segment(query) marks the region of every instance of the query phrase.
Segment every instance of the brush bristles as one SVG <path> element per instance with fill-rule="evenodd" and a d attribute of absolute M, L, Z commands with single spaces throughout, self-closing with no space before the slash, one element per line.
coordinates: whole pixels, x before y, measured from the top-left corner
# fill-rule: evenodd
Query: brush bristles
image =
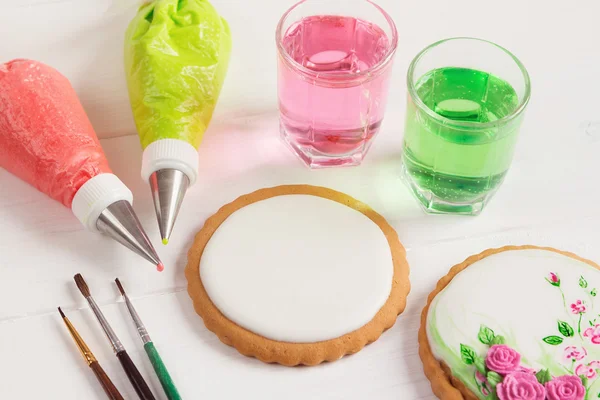
<path fill-rule="evenodd" d="M 86 298 L 91 296 L 88 286 L 81 274 L 76 274 L 74 277 L 75 282 L 78 288 L 82 294 Z"/>
<path fill-rule="evenodd" d="M 65 315 L 59 306 L 58 309 L 58 310 L 60 314 L 63 319 L 67 317 Z"/>
<path fill-rule="evenodd" d="M 126 294 L 124 289 L 118 278 L 116 278 L 115 281 L 118 288 L 122 296 L 125 296 Z"/>

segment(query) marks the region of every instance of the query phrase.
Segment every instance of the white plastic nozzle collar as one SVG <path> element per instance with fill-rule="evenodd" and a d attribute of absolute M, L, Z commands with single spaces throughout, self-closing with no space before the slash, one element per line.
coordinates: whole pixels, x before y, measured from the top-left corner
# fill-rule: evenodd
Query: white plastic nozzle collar
<path fill-rule="evenodd" d="M 142 179 L 147 182 L 152 174 L 157 171 L 164 169 L 176 169 L 186 174 L 190 181 L 190 186 L 194 184 L 197 178 L 199 158 L 197 149 L 193 146 L 185 141 L 174 139 L 162 139 L 152 143 L 144 149 L 142 160 Z"/>
<path fill-rule="evenodd" d="M 110 205 L 118 201 L 125 200 L 132 204 L 133 200 L 132 192 L 128 188 L 117 176 L 111 173 L 105 173 L 96 176 L 87 181 L 77 192 L 74 197 L 71 208 L 74 214 L 87 229 L 94 232 L 98 231 L 96 224 L 101 213 Z"/>

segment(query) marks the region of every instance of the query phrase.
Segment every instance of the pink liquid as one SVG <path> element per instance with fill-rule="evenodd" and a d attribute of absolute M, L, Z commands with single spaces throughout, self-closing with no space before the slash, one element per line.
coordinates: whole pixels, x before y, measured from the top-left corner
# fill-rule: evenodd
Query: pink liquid
<path fill-rule="evenodd" d="M 374 74 L 359 76 L 355 75 L 378 65 L 390 52 L 390 40 L 381 28 L 369 22 L 351 17 L 329 16 L 311 16 L 303 19 L 289 27 L 282 41 L 283 48 L 297 64 L 285 60 L 280 54 L 279 61 L 279 99 L 282 133 L 296 152 L 312 166 L 319 166 L 347 164 L 359 164 L 368 149 L 371 141 L 378 131 L 383 118 L 391 68 L 390 62 Z M 301 71 L 302 67 L 309 71 Z"/>

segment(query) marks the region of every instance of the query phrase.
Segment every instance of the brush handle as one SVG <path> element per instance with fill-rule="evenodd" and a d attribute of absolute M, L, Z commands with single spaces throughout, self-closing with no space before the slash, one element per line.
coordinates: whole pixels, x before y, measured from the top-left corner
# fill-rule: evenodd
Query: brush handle
<path fill-rule="evenodd" d="M 139 371 L 125 350 L 115 353 L 121 363 L 123 368 L 136 392 L 138 396 L 142 400 L 156 400 L 149 388 L 147 384 Z"/>
<path fill-rule="evenodd" d="M 169 400 L 182 400 L 181 396 L 180 396 L 170 375 L 157 350 L 152 342 L 149 342 L 144 345 L 144 348 L 157 375 L 161 384 L 166 395 Z"/>
<path fill-rule="evenodd" d="M 88 365 L 93 371 L 104 390 L 110 400 L 124 400 L 122 396 L 118 390 L 114 385 L 108 376 L 97 361 L 95 361 Z"/>

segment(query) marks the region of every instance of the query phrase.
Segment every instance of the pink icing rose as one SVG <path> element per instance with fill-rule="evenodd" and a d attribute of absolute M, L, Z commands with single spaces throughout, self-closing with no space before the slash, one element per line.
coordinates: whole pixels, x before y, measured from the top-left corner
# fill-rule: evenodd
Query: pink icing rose
<path fill-rule="evenodd" d="M 598 361 L 593 361 L 586 365 L 584 364 L 579 364 L 576 368 L 574 373 L 578 376 L 584 376 L 588 378 L 588 379 L 592 379 L 596 378 L 597 374 L 596 370 L 600 368 L 600 362 Z"/>
<path fill-rule="evenodd" d="M 592 343 L 596 344 L 600 344 L 600 324 L 596 324 L 595 326 L 588 328 L 584 331 L 584 337 L 589 338 Z"/>
<path fill-rule="evenodd" d="M 579 361 L 586 357 L 587 356 L 587 352 L 584 347 L 580 348 L 579 348 L 575 346 L 569 346 L 565 348 L 564 353 L 565 359 L 571 361 L 571 360 L 575 360 Z"/>
<path fill-rule="evenodd" d="M 584 400 L 586 391 L 579 377 L 570 375 L 564 375 L 553 379 L 552 381 L 546 383 L 547 399 L 550 400 Z"/>
<path fill-rule="evenodd" d="M 554 286 L 560 286 L 560 279 L 558 275 L 554 273 L 550 273 L 546 279 L 548 282 Z"/>
<path fill-rule="evenodd" d="M 534 375 L 520 372 L 513 372 L 505 377 L 503 381 L 496 386 L 497 393 L 499 400 L 544 400 L 546 393 L 544 386 L 539 383 Z"/>
<path fill-rule="evenodd" d="M 507 374 L 516 370 L 519 366 L 521 355 L 507 345 L 492 345 L 487 353 L 486 362 L 486 366 L 491 370 L 500 374 Z"/>
<path fill-rule="evenodd" d="M 487 380 L 485 376 L 478 371 L 477 370 L 475 375 L 476 379 L 479 383 L 483 383 Z"/>
<path fill-rule="evenodd" d="M 577 300 L 576 302 L 571 304 L 571 310 L 573 314 L 581 314 L 586 312 L 586 307 L 582 300 Z"/>

